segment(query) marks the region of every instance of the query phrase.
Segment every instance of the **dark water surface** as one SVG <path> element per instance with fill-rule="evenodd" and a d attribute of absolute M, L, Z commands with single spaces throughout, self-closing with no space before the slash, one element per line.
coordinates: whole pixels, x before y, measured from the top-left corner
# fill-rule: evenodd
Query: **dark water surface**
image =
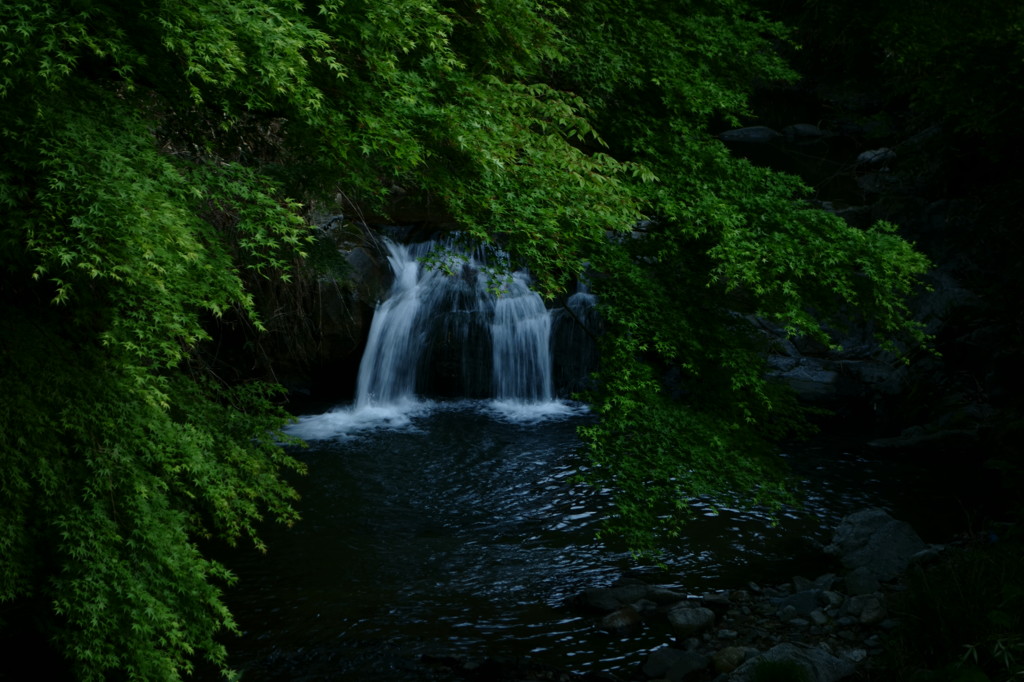
<path fill-rule="evenodd" d="M 614 639 L 596 630 L 594 618 L 567 607 L 565 601 L 587 587 L 605 586 L 626 575 L 694 592 L 713 587 L 743 587 L 751 580 L 767 583 L 824 570 L 818 549 L 844 514 L 871 505 L 891 506 L 902 497 L 905 480 L 890 464 L 830 444 L 813 446 L 787 455 L 806 482 L 806 509 L 784 513 L 775 526 L 762 511 L 697 506 L 702 511 L 679 546 L 669 548 L 665 570 L 639 567 L 625 550 L 600 544 L 594 537 L 608 497 L 572 481 L 582 463 L 576 428 L 591 417 L 577 407 L 539 421 L 512 421 L 482 404 L 463 402 L 423 408 L 418 416 L 396 419 L 388 428 L 353 428 L 349 413 L 310 418 L 301 426 L 318 439 L 299 455 L 309 465 L 309 475 L 300 481 L 302 522 L 291 530 L 269 530 L 267 555 L 239 552 L 226 560 L 241 581 L 227 596 L 245 636 L 229 642 L 232 665 L 243 671 L 243 680 L 444 680 L 444 674 L 420 662 L 424 655 L 468 659 L 525 655 L 573 671 L 623 670 L 642 661 L 643 652 L 667 643 L 668 634 L 649 629 L 634 638 Z"/>

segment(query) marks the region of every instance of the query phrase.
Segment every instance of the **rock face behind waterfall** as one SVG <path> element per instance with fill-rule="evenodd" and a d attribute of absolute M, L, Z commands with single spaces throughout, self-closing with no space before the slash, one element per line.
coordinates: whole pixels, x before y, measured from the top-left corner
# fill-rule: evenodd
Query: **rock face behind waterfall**
<path fill-rule="evenodd" d="M 259 280 L 252 283 L 268 334 L 255 335 L 245 324 L 222 324 L 218 333 L 220 361 L 230 364 L 239 375 L 251 376 L 253 366 L 266 378 L 287 387 L 294 400 L 337 400 L 351 397 L 365 405 L 391 403 L 404 397 L 493 399 L 541 403 L 568 396 L 586 387 L 586 377 L 596 367 L 594 296 L 584 292 L 569 297 L 565 305 L 550 311 L 533 290 L 526 272 L 509 272 L 505 262 L 489 263 L 481 252 L 467 254 L 449 242 L 423 241 L 401 245 L 380 235 L 398 231 L 351 222 L 339 216 L 324 220 L 304 262 L 295 264 L 290 282 Z"/>
<path fill-rule="evenodd" d="M 386 251 L 379 237 L 367 226 L 350 222 L 340 216 L 324 218 L 304 261 L 292 264 L 289 281 L 254 277 L 250 284 L 266 333 L 258 333 L 248 325 L 229 319 L 221 322 L 217 334 L 217 360 L 230 366 L 239 376 L 250 378 L 255 374 L 286 387 L 294 398 L 335 399 L 343 396 L 354 387 L 360 358 L 377 302 L 385 295 L 391 278 Z"/>
<path fill-rule="evenodd" d="M 447 243 L 425 242 L 405 245 L 388 243 L 388 258 L 393 278 L 390 290 L 376 308 L 360 367 L 356 403 L 360 407 L 388 405 L 418 397 L 453 397 L 492 398 L 505 402 L 536 404 L 551 403 L 557 391 L 552 368 L 557 364 L 562 370 L 559 377 L 567 385 L 582 385 L 578 374 L 589 371 L 589 367 L 554 361 L 553 353 L 553 326 L 561 330 L 554 338 L 569 339 L 570 347 L 563 347 L 564 356 L 584 357 L 580 347 L 593 342 L 587 336 L 572 344 L 572 328 L 588 315 L 586 298 L 569 299 L 576 312 L 569 316 L 556 316 L 546 308 L 540 296 L 530 288 L 530 279 L 526 272 L 510 272 L 502 262 L 493 267 L 483 252 L 466 253 Z"/>

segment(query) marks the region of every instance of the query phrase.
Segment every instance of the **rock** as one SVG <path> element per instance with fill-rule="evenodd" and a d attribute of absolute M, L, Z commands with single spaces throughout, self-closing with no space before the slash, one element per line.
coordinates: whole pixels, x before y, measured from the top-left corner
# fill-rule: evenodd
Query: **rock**
<path fill-rule="evenodd" d="M 795 576 L 793 579 L 793 584 L 794 590 L 798 593 L 814 589 L 816 585 L 814 581 L 801 576 Z"/>
<path fill-rule="evenodd" d="M 732 606 L 732 603 L 728 592 L 720 591 L 721 592 L 707 593 L 701 596 L 704 605 L 710 608 L 715 609 L 725 610 Z"/>
<path fill-rule="evenodd" d="M 859 511 L 844 518 L 835 532 L 832 542 L 824 551 L 838 557 L 843 565 L 852 571 L 863 569 L 879 581 L 892 580 L 906 569 L 914 555 L 928 547 L 908 524 L 894 519 L 882 509 L 875 508 Z"/>
<path fill-rule="evenodd" d="M 632 584 L 605 588 L 587 588 L 576 600 L 583 606 L 600 611 L 611 612 L 638 601 L 647 597 L 649 589 L 647 585 L 639 584 Z"/>
<path fill-rule="evenodd" d="M 782 134 L 772 129 L 765 126 L 751 126 L 722 132 L 717 136 L 724 142 L 765 144 L 782 137 Z"/>
<path fill-rule="evenodd" d="M 798 124 L 790 125 L 783 128 L 782 132 L 787 142 L 795 144 L 806 144 L 818 141 L 822 138 L 830 135 L 814 124 L 800 123 Z"/>
<path fill-rule="evenodd" d="M 769 371 L 769 376 L 785 383 L 803 399 L 812 400 L 833 397 L 837 392 L 836 384 L 839 376 L 837 372 L 832 370 L 827 362 L 816 358 L 805 358 L 800 359 L 796 365 L 781 371 Z"/>
<path fill-rule="evenodd" d="M 779 604 L 782 609 L 792 606 L 796 615 L 805 616 L 826 603 L 822 595 L 822 591 L 817 589 L 811 589 L 795 593 L 782 599 Z"/>
<path fill-rule="evenodd" d="M 722 649 L 715 653 L 712 658 L 714 669 L 721 674 L 726 674 L 731 672 L 748 659 L 759 654 L 758 650 L 751 647 L 746 647 L 731 646 Z"/>
<path fill-rule="evenodd" d="M 662 647 L 649 655 L 642 668 L 644 675 L 652 679 L 662 679 L 677 682 L 684 679 L 688 674 L 708 668 L 711 660 L 706 656 L 693 651 L 685 651 L 669 647 Z"/>
<path fill-rule="evenodd" d="M 884 599 L 880 593 L 861 595 L 855 596 L 850 598 L 847 603 L 846 610 L 848 614 L 857 618 L 860 623 L 865 624 L 872 624 L 881 622 L 886 617 L 886 610 L 884 604 Z"/>
<path fill-rule="evenodd" d="M 911 564 L 921 566 L 930 564 L 936 561 L 945 550 L 945 545 L 932 545 L 914 555 L 911 559 Z"/>
<path fill-rule="evenodd" d="M 845 577 L 844 581 L 847 594 L 852 596 L 868 594 L 878 591 L 880 584 L 874 573 L 866 567 L 861 567 L 852 571 Z"/>
<path fill-rule="evenodd" d="M 683 593 L 677 592 L 670 589 L 659 586 L 649 586 L 645 598 L 663 606 L 677 603 L 687 599 L 687 595 Z"/>
<path fill-rule="evenodd" d="M 797 609 L 792 605 L 786 605 L 778 611 L 777 615 L 781 621 L 785 623 L 790 621 L 797 617 Z"/>
<path fill-rule="evenodd" d="M 668 614 L 668 619 L 678 635 L 682 637 L 687 637 L 704 631 L 711 627 L 715 620 L 714 612 L 705 607 L 693 607 L 684 603 L 671 608 Z"/>
<path fill-rule="evenodd" d="M 881 623 L 887 615 L 887 611 L 882 600 L 875 598 L 868 601 L 861 613 L 860 618 L 860 622 L 867 625 Z"/>
<path fill-rule="evenodd" d="M 633 634 L 641 629 L 643 625 L 641 616 L 637 609 L 632 606 L 626 606 L 605 616 L 601 619 L 600 628 L 610 634 L 618 636 L 627 636 Z"/>
<path fill-rule="evenodd" d="M 756 678 L 756 670 L 759 662 L 768 661 L 792 661 L 804 668 L 808 675 L 808 682 L 835 682 L 853 673 L 855 665 L 852 661 L 834 656 L 825 646 L 812 646 L 789 643 L 782 643 L 764 653 L 748 660 L 736 669 L 728 678 L 728 682 L 753 682 Z"/>
<path fill-rule="evenodd" d="M 350 272 L 349 277 L 359 298 L 371 305 L 386 295 L 387 267 L 381 263 L 381 259 L 374 256 L 367 248 L 360 246 L 353 249 L 343 256 Z"/>
<path fill-rule="evenodd" d="M 730 591 L 729 597 L 732 602 L 738 603 L 742 603 L 750 601 L 751 597 L 750 592 L 746 590 L 741 589 Z"/>
<path fill-rule="evenodd" d="M 905 366 L 871 359 L 857 359 L 838 362 L 836 367 L 841 376 L 870 391 L 874 394 L 891 395 L 898 395 L 903 391 L 910 375 L 909 371 Z"/>
<path fill-rule="evenodd" d="M 856 165 L 880 165 L 893 160 L 896 158 L 896 154 L 891 148 L 880 148 L 878 149 L 868 150 L 861 153 L 857 156 Z"/>
<path fill-rule="evenodd" d="M 648 599 L 641 599 L 631 605 L 642 617 L 645 617 L 658 611 L 658 604 Z"/>
<path fill-rule="evenodd" d="M 827 590 L 822 593 L 823 598 L 829 607 L 837 607 L 842 605 L 845 600 L 845 596 L 838 592 L 830 590 Z"/>

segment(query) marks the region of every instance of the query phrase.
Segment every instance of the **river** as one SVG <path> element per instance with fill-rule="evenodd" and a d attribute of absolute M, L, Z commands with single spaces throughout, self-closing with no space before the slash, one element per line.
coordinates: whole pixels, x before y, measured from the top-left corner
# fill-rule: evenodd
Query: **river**
<path fill-rule="evenodd" d="M 522 272 L 496 283 L 503 291 L 496 299 L 494 275 L 479 255 L 459 255 L 442 248 L 443 269 L 423 267 L 432 245 L 390 245 L 394 285 L 374 316 L 353 402 L 302 416 L 292 430 L 311 445 L 297 454 L 309 465 L 309 476 L 296 481 L 303 520 L 294 529 L 267 528 L 268 555 L 237 550 L 222 559 L 241 579 L 226 595 L 244 635 L 229 642 L 230 662 L 247 680 L 446 681 L 452 675 L 423 661 L 448 657 L 466 661 L 522 655 L 573 672 L 624 671 L 672 637 L 652 627 L 633 637 L 613 638 L 597 629 L 594 617 L 574 610 L 566 601 L 586 588 L 607 586 L 620 579 L 640 579 L 695 593 L 714 587 L 745 587 L 749 581 L 771 584 L 828 570 L 821 549 L 843 515 L 867 506 L 884 506 L 896 512 L 931 509 L 917 503 L 932 486 L 918 480 L 923 470 L 872 455 L 857 437 L 819 440 L 780 452 L 803 482 L 803 505 L 771 517 L 766 510 L 692 499 L 695 515 L 684 537 L 665 550 L 661 569 L 638 563 L 625 548 L 596 538 L 609 496 L 574 481 L 586 463 L 576 429 L 592 418 L 584 405 L 557 399 L 567 391 L 564 382 L 585 379 L 589 353 L 592 298 L 583 289 L 565 304 L 572 313 L 561 317 L 546 309 Z M 478 399 L 425 400 L 441 386 Z"/>
<path fill-rule="evenodd" d="M 400 412 L 359 413 L 352 405 L 305 417 L 298 430 L 313 440 L 299 455 L 309 466 L 309 475 L 298 481 L 303 521 L 291 529 L 267 529 L 268 555 L 239 551 L 226 559 L 240 580 L 227 599 L 245 634 L 230 643 L 232 665 L 244 671 L 244 680 L 445 680 L 451 677 L 421 662 L 424 656 L 478 660 L 489 657 L 524 656 L 577 672 L 626 669 L 642 661 L 643 653 L 671 641 L 668 633 L 649 629 L 632 638 L 613 638 L 595 628 L 595 619 L 568 606 L 565 601 L 587 587 L 606 586 L 625 576 L 695 592 L 714 587 L 744 587 L 750 579 L 767 584 L 826 570 L 819 549 L 843 514 L 871 505 L 897 506 L 907 481 L 898 464 L 818 440 L 785 454 L 804 481 L 804 508 L 783 510 L 775 524 L 763 509 L 711 508 L 706 502 L 694 501 L 698 513 L 682 542 L 666 549 L 664 569 L 636 563 L 624 548 L 605 545 L 594 538 L 608 497 L 572 480 L 583 464 L 575 428 L 591 418 L 581 405 L 556 403 L 530 413 L 510 413 L 485 400 L 411 405 Z"/>

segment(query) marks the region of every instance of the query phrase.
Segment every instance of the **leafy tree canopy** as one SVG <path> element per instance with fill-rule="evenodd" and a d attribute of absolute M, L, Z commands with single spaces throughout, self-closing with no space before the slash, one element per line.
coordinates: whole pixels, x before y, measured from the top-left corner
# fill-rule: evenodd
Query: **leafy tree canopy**
<path fill-rule="evenodd" d="M 779 494 L 782 485 L 760 453 L 791 415 L 791 401 L 764 379 L 757 317 L 827 341 L 826 327 L 856 306 L 874 319 L 880 334 L 919 336 L 901 301 L 926 263 L 885 224 L 861 231 L 802 202 L 800 183 L 730 157 L 711 129 L 738 122 L 753 84 L 794 77 L 774 52 L 787 33 L 741 0 L 564 0 L 322 0 L 139 0 L 135 2 L 17 0 L 0 4 L 0 265 L 0 355 L 0 602 L 38 602 L 42 626 L 84 679 L 101 679 L 115 669 L 134 679 L 176 679 L 198 655 L 223 665 L 225 653 L 215 634 L 233 626 L 217 587 L 230 576 L 197 548 L 204 538 L 254 541 L 261 518 L 294 521 L 293 494 L 280 475 L 301 465 L 278 448 L 286 416 L 273 405 L 273 389 L 259 384 L 227 385 L 200 352 L 215 319 L 238 315 L 259 327 L 250 285 L 258 277 L 284 278 L 309 241 L 308 214 L 341 201 L 347 211 L 384 216 L 396 194 L 436 207 L 476 239 L 500 244 L 531 268 L 541 292 L 553 299 L 589 264 L 608 329 L 595 405 L 603 421 L 585 434 L 592 444 L 594 480 L 617 489 L 622 516 L 613 527 L 640 547 L 693 494 L 707 489 Z"/>

